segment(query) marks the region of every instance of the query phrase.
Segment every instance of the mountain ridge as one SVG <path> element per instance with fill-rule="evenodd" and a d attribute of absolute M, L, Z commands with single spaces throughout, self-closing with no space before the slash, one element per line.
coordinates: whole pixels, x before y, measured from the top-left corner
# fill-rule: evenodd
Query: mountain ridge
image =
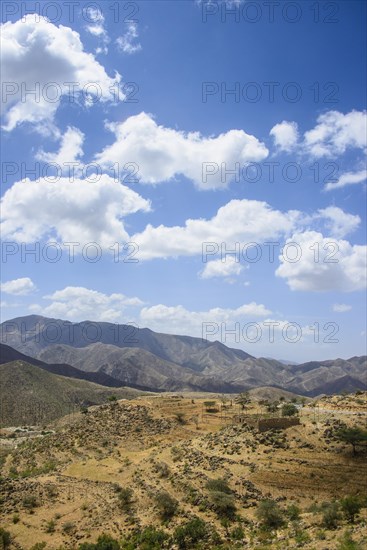
<path fill-rule="evenodd" d="M 121 325 L 105 322 L 82 321 L 78 323 L 32 315 L 9 320 L 1 324 L 1 337 L 6 339 L 6 343 L 21 352 L 49 364 L 67 364 L 83 372 L 104 374 L 123 384 L 148 388 L 154 391 L 201 391 L 234 393 L 256 387 L 270 386 L 312 397 L 327 392 L 334 393 L 343 391 L 343 383 L 347 384 L 349 390 L 367 389 L 366 356 L 332 360 L 312 361 L 295 365 L 262 357 L 256 358 L 242 350 L 231 348 L 218 341 L 213 342 L 191 336 L 157 333 L 148 328 L 139 328 L 132 325 Z"/>

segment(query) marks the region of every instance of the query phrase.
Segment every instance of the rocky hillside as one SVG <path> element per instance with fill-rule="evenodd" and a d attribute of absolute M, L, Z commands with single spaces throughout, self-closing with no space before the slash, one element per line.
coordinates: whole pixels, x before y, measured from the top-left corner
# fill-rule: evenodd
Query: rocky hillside
<path fill-rule="evenodd" d="M 92 383 L 84 380 L 78 380 L 56 375 L 21 360 L 0 365 L 0 426 L 16 426 L 25 424 L 32 425 L 42 425 L 68 414 L 75 414 L 83 407 L 106 402 L 113 395 L 119 398 L 130 398 L 135 397 L 140 393 L 135 390 L 127 388 L 110 388 Z"/>

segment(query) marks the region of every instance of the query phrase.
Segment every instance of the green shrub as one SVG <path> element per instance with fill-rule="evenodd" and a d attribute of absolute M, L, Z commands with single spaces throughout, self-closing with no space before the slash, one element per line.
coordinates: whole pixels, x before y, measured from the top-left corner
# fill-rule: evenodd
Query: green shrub
<path fill-rule="evenodd" d="M 339 544 L 336 548 L 336 550 L 362 550 L 362 548 L 358 543 L 353 540 L 350 532 L 349 531 L 345 531 L 342 537 L 338 539 L 339 543 Z"/>
<path fill-rule="evenodd" d="M 193 548 L 200 542 L 208 538 L 208 532 L 207 527 L 205 523 L 201 518 L 195 518 L 178 527 L 175 531 L 173 537 L 174 541 L 178 546 L 181 549 L 189 550 Z"/>
<path fill-rule="evenodd" d="M 75 528 L 75 524 L 72 522 L 65 522 L 62 526 L 62 531 L 67 534 L 71 534 L 74 532 Z"/>
<path fill-rule="evenodd" d="M 228 483 L 225 479 L 219 478 L 217 479 L 213 479 L 209 480 L 206 484 L 206 488 L 210 491 L 220 492 L 228 494 L 232 494 L 232 491 L 228 484 Z"/>
<path fill-rule="evenodd" d="M 45 529 L 46 533 L 54 533 L 55 531 L 56 524 L 54 520 L 51 519 L 51 520 L 47 522 L 46 527 Z"/>
<path fill-rule="evenodd" d="M 293 504 L 292 504 L 287 507 L 286 512 L 287 517 L 292 521 L 298 520 L 300 517 L 300 508 L 297 506 Z"/>
<path fill-rule="evenodd" d="M 155 497 L 155 501 L 157 505 L 161 519 L 165 521 L 169 520 L 175 515 L 178 505 L 177 501 L 168 493 L 164 491 L 160 491 Z"/>
<path fill-rule="evenodd" d="M 210 493 L 210 501 L 215 511 L 219 517 L 233 520 L 235 517 L 236 508 L 234 499 L 233 495 L 228 494 L 222 492 L 214 491 Z"/>
<path fill-rule="evenodd" d="M 283 512 L 275 501 L 268 499 L 266 499 L 259 502 L 256 512 L 256 515 L 259 520 L 264 528 L 269 529 L 276 529 L 284 525 Z"/>
<path fill-rule="evenodd" d="M 127 488 L 121 488 L 119 491 L 118 495 L 120 508 L 125 512 L 129 512 L 131 510 L 133 499 L 133 491 L 131 488 L 125 487 Z"/>
<path fill-rule="evenodd" d="M 163 530 L 159 530 L 152 526 L 147 526 L 149 527 L 144 528 L 142 532 L 133 534 L 129 536 L 121 542 L 121 548 L 124 550 L 135 550 L 139 547 L 139 550 L 161 550 L 165 542 L 168 538 L 168 536 Z M 84 550 L 90 550 L 88 549 L 81 549 Z M 115 550 L 114 548 L 110 550 Z"/>
<path fill-rule="evenodd" d="M 231 532 L 231 538 L 234 540 L 239 541 L 244 539 L 245 534 L 243 528 L 240 526 L 236 526 Z"/>
<path fill-rule="evenodd" d="M 12 520 L 14 524 L 17 524 L 20 520 L 19 514 L 14 514 Z"/>
<path fill-rule="evenodd" d="M 214 509 L 220 518 L 234 519 L 235 515 L 236 509 L 233 493 L 232 489 L 229 486 L 227 481 L 221 478 L 217 479 L 212 479 L 207 482 L 206 487 L 210 491 L 209 499 Z"/>
<path fill-rule="evenodd" d="M 0 528 L 0 548 L 5 550 L 10 547 L 11 541 L 11 536 L 9 532 L 2 528 Z"/>
<path fill-rule="evenodd" d="M 356 517 L 359 513 L 362 506 L 360 500 L 357 496 L 348 496 L 341 500 L 341 507 L 344 515 L 348 522 L 354 523 Z"/>
<path fill-rule="evenodd" d="M 286 403 L 282 405 L 282 409 L 281 409 L 283 418 L 284 417 L 297 415 L 296 414 L 298 413 L 298 409 L 297 408 L 294 404 L 290 403 Z"/>
<path fill-rule="evenodd" d="M 30 550 L 43 550 L 45 549 L 47 545 L 46 542 L 42 541 L 37 543 L 30 548 Z"/>
<path fill-rule="evenodd" d="M 106 534 L 101 534 L 98 538 L 96 543 L 83 543 L 79 545 L 79 550 L 119 550 L 120 546 L 117 540 L 114 539 L 110 536 Z"/>
<path fill-rule="evenodd" d="M 33 510 L 33 508 L 37 507 L 39 504 L 37 497 L 34 495 L 26 495 L 22 500 L 23 507 L 29 510 Z"/>
<path fill-rule="evenodd" d="M 335 502 L 331 502 L 323 505 L 322 526 L 328 529 L 335 529 L 338 525 L 339 519 L 340 521 L 340 516 L 337 503 Z"/>

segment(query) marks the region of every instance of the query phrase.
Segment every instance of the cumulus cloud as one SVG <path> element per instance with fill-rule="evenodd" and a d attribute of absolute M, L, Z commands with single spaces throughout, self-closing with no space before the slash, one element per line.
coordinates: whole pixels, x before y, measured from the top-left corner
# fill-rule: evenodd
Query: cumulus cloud
<path fill-rule="evenodd" d="M 276 147 L 281 151 L 291 152 L 296 146 L 298 141 L 298 126 L 296 122 L 281 121 L 283 122 L 277 124 L 271 129 L 270 134 L 273 137 Z"/>
<path fill-rule="evenodd" d="M 148 326 L 154 330 L 172 333 L 188 334 L 201 336 L 204 323 L 231 323 L 245 319 L 249 321 L 263 318 L 271 313 L 264 305 L 251 302 L 234 309 L 228 308 L 214 308 L 207 311 L 192 311 L 188 310 L 181 305 L 175 306 L 168 306 L 160 304 L 149 307 L 143 307 L 140 312 L 140 322 L 142 326 Z"/>
<path fill-rule="evenodd" d="M 69 167 L 71 163 L 78 161 L 83 155 L 84 134 L 78 129 L 74 127 L 68 127 L 65 133 L 61 137 L 60 149 L 55 153 L 46 152 L 42 149 L 36 153 L 36 159 L 49 163 L 55 164 L 64 172 L 70 173 Z M 79 169 L 83 166 L 79 163 Z M 75 167 L 71 173 L 75 173 Z"/>
<path fill-rule="evenodd" d="M 54 181 L 42 179 L 33 181 L 26 179 L 16 182 L 4 195 L 2 199 L 2 218 L 1 229 L 3 238 L 7 238 L 20 242 L 31 242 L 43 238 L 54 237 L 63 242 L 73 241 L 83 243 L 96 242 L 102 247 L 109 247 L 115 242 L 122 242 L 128 240 L 128 235 L 124 227 L 123 217 L 138 211 L 149 211 L 150 203 L 135 192 L 115 181 L 107 175 L 102 174 L 95 182 L 79 179 L 60 178 Z"/>
<path fill-rule="evenodd" d="M 345 304 L 340 304 L 336 303 L 338 304 L 334 304 L 332 309 L 333 309 L 334 312 L 343 313 L 351 310 L 352 308 L 352 306 Z"/>
<path fill-rule="evenodd" d="M 367 180 L 367 170 L 363 169 L 355 172 L 352 171 L 343 173 L 335 182 L 328 182 L 325 186 L 325 190 L 328 191 L 345 187 L 345 186 L 357 184 L 362 183 Z"/>
<path fill-rule="evenodd" d="M 125 33 L 121 36 L 116 39 L 116 43 L 119 51 L 130 55 L 135 53 L 141 50 L 142 48 L 141 44 L 137 40 L 139 35 L 138 30 L 137 23 L 132 21 L 127 23 L 127 29 Z"/>
<path fill-rule="evenodd" d="M 317 120 L 317 125 L 312 129 L 304 133 L 304 145 L 311 155 L 316 157 L 329 156 L 336 156 L 345 153 L 346 149 L 353 148 L 360 149 L 365 151 L 367 146 L 366 140 L 367 132 L 367 111 L 356 111 L 354 110 L 346 114 L 336 111 L 329 111 L 320 115 Z"/>
<path fill-rule="evenodd" d="M 152 184 L 171 180 L 178 175 L 182 175 L 193 181 L 198 188 L 203 190 L 227 187 L 231 178 L 225 176 L 222 169 L 233 170 L 236 164 L 242 165 L 251 161 L 260 161 L 268 157 L 268 151 L 264 144 L 255 137 L 246 133 L 242 130 L 231 130 L 216 137 L 204 137 L 198 132 L 186 133 L 170 128 L 159 126 L 149 114 L 143 112 L 137 115 L 130 117 L 120 124 L 109 124 L 108 128 L 114 132 L 116 137 L 115 142 L 96 155 L 96 160 L 104 166 L 108 167 L 117 162 L 122 165 L 127 162 L 135 162 L 139 167 L 139 176 L 141 183 Z"/>
<path fill-rule="evenodd" d="M 16 295 L 26 295 L 31 293 L 35 291 L 36 287 L 32 280 L 28 277 L 24 277 L 5 282 L 0 284 L 1 291 L 7 294 Z"/>
<path fill-rule="evenodd" d="M 294 235 L 286 241 L 286 250 L 279 256 L 280 264 L 276 271 L 276 275 L 285 279 L 291 290 L 306 291 L 340 291 L 347 292 L 361 290 L 366 287 L 366 274 L 367 264 L 366 259 L 367 247 L 360 245 L 351 245 L 348 241 L 324 237 L 321 233 L 313 231 L 305 231 Z"/>
<path fill-rule="evenodd" d="M 360 224 L 361 218 L 357 215 L 346 213 L 338 207 L 330 206 L 323 209 L 319 209 L 314 218 L 320 217 L 326 220 L 325 225 L 330 235 L 339 238 L 344 237 L 348 234 L 356 230 Z"/>
<path fill-rule="evenodd" d="M 228 249 L 232 249 L 236 243 L 247 244 L 253 242 L 261 243 L 268 239 L 273 242 L 276 237 L 287 235 L 293 230 L 301 216 L 300 212 L 291 210 L 284 213 L 278 210 L 272 209 L 267 203 L 259 201 L 242 199 L 231 201 L 219 209 L 215 216 L 210 219 L 188 219 L 184 226 L 177 226 L 169 227 L 161 225 L 157 227 L 148 224 L 143 232 L 134 235 L 130 239 L 139 245 L 139 259 L 145 259 L 200 255 L 204 251 L 213 250 L 211 245 L 220 247 L 222 243 L 226 243 Z"/>
<path fill-rule="evenodd" d="M 140 299 L 135 297 L 131 298 L 119 293 L 114 293 L 109 295 L 83 287 L 77 287 L 69 286 L 50 295 L 43 297 L 52 302 L 48 305 L 43 307 L 38 304 L 34 304 L 29 308 L 32 312 L 41 314 L 46 316 L 60 318 L 66 318 L 73 321 L 81 321 L 85 320 L 113 322 L 114 321 L 120 321 L 127 308 L 140 306 L 144 304 Z"/>
<path fill-rule="evenodd" d="M 109 77 L 103 66 L 97 62 L 92 54 L 85 52 L 79 34 L 68 27 L 62 25 L 56 26 L 43 17 L 31 13 L 22 20 L 1 24 L 1 46 L 2 80 L 6 85 L 2 105 L 4 109 L 5 121 L 4 128 L 9 131 L 24 122 L 29 122 L 44 128 L 47 123 L 52 125 L 53 118 L 62 98 L 68 97 L 70 102 L 80 101 L 87 107 L 98 101 L 103 102 L 116 101 L 116 96 L 123 100 L 124 94 L 116 92 L 120 85 L 121 77 L 117 72 L 114 77 Z M 35 90 L 35 93 L 26 94 L 26 90 Z"/>
<path fill-rule="evenodd" d="M 205 264 L 204 268 L 200 274 L 200 277 L 203 279 L 215 278 L 216 277 L 227 278 L 233 276 L 238 276 L 245 267 L 239 263 L 238 259 L 234 256 L 227 256 L 224 260 L 220 259 L 211 261 Z"/>

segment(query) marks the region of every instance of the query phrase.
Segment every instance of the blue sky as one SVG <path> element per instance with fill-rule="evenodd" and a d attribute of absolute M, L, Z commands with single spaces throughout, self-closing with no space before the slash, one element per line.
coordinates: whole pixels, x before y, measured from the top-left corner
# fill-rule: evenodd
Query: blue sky
<path fill-rule="evenodd" d="M 302 361 L 365 354 L 366 174 L 365 36 L 366 4 L 360 1 L 275 3 L 273 16 L 265 2 L 155 2 L 105 2 L 78 2 L 72 14 L 67 3 L 60 2 L 58 12 L 52 2 L 34 3 L 2 2 L 2 158 L 2 320 L 33 313 L 75 321 L 131 322 L 163 332 L 207 336 L 255 355 Z M 24 253 L 33 247 L 39 256 Z"/>

